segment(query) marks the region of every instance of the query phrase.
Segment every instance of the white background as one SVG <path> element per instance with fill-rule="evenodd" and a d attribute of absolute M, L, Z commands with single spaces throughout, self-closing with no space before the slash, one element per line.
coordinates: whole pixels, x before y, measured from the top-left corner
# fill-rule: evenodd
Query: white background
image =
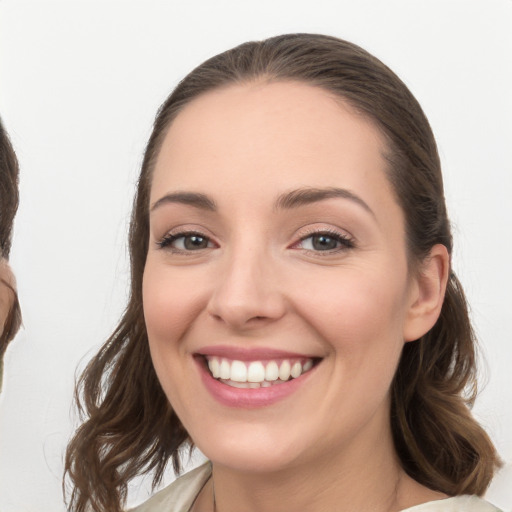
<path fill-rule="evenodd" d="M 157 108 L 180 78 L 207 57 L 247 40 L 298 31 L 327 33 L 356 42 L 378 56 L 401 76 L 422 104 L 437 137 L 444 168 L 447 196 L 455 231 L 455 267 L 466 287 L 486 363 L 482 368 L 485 386 L 474 412 L 489 431 L 507 465 L 491 488 L 487 497 L 508 511 L 512 510 L 512 200 L 512 0 L 314 0 L 206 0 L 98 2 L 69 0 L 60 2 L 5 0 L 0 1 L 0 111 L 18 154 L 21 167 L 21 205 L 15 226 L 12 263 L 17 275 L 25 326 L 7 353 L 4 389 L 0 398 L 0 511 L 5 512 L 62 512 L 61 481 L 63 450 L 77 420 L 72 407 L 72 389 L 77 366 L 82 367 L 113 329 L 125 303 L 128 273 L 125 241 L 132 196 L 144 146 Z M 131 502 L 143 499 L 148 492 L 144 482 L 141 488 L 132 485 Z"/>

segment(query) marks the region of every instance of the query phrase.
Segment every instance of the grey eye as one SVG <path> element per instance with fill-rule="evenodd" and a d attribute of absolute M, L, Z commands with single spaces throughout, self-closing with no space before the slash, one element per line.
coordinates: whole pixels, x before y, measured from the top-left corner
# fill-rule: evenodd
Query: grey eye
<path fill-rule="evenodd" d="M 215 244 L 210 239 L 210 238 L 199 233 L 190 232 L 188 233 L 179 233 L 165 236 L 158 244 L 162 249 L 167 248 L 172 251 L 174 250 L 178 252 L 186 252 L 197 251 L 209 248 L 215 247 Z"/>
<path fill-rule="evenodd" d="M 318 232 L 302 238 L 297 247 L 308 251 L 317 252 L 336 252 L 355 247 L 352 240 L 345 235 L 340 233 Z"/>
<path fill-rule="evenodd" d="M 340 246 L 340 241 L 336 237 L 326 234 L 318 234 L 316 235 L 312 235 L 302 240 L 301 244 L 302 248 L 307 250 L 322 251 L 327 251 L 336 249 Z"/>
<path fill-rule="evenodd" d="M 208 238 L 204 236 L 196 234 L 192 234 L 188 235 L 184 235 L 178 238 L 174 242 L 174 246 L 179 249 L 190 250 L 197 250 L 204 249 L 208 247 L 210 242 Z"/>
<path fill-rule="evenodd" d="M 322 251 L 335 249 L 338 247 L 339 241 L 331 236 L 321 234 L 317 235 L 311 237 L 311 244 L 314 250 Z"/>

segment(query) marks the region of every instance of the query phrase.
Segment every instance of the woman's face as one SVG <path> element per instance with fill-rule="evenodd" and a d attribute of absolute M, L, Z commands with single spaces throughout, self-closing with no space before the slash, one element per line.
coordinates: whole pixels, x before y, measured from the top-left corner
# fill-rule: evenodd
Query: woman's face
<path fill-rule="evenodd" d="M 212 461 L 237 470 L 266 471 L 330 459 L 356 447 L 370 450 L 389 436 L 389 389 L 407 333 L 409 310 L 418 290 L 408 272 L 403 215 L 385 175 L 384 142 L 376 126 L 321 89 L 298 83 L 253 83 L 210 92 L 188 104 L 172 123 L 157 160 L 151 189 L 150 240 L 143 286 L 144 311 L 153 363 L 165 393 L 194 442 Z"/>

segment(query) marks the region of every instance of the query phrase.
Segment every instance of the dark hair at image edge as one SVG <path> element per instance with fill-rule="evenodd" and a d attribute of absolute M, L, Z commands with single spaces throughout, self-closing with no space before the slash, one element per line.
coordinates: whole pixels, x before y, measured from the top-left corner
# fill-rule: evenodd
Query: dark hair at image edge
<path fill-rule="evenodd" d="M 152 471 L 154 486 L 160 481 L 167 463 L 171 460 L 176 471 L 180 471 L 180 453 L 189 446 L 188 436 L 167 400 L 152 367 L 142 309 L 142 279 L 149 240 L 149 198 L 152 170 L 169 125 L 184 106 L 200 95 L 220 87 L 257 81 L 297 81 L 319 87 L 340 98 L 375 122 L 387 139 L 388 175 L 405 214 L 409 260 L 416 269 L 435 244 L 444 244 L 451 254 L 452 240 L 445 205 L 439 158 L 434 138 L 427 120 L 416 100 L 396 75 L 377 59 L 356 45 L 328 36 L 309 34 L 289 34 L 258 42 L 249 42 L 209 59 L 183 79 L 160 109 L 145 153 L 131 220 L 129 243 L 131 259 L 131 292 L 128 306 L 117 329 L 84 371 L 77 384 L 76 399 L 85 422 L 78 429 L 67 450 L 65 471 L 72 484 L 69 499 L 72 511 L 119 512 L 126 497 L 128 481 L 135 475 Z M 500 462 L 489 437 L 473 418 L 469 410 L 476 395 L 475 340 L 463 291 L 455 275 L 451 272 L 441 315 L 433 329 L 416 342 L 406 343 L 392 387 L 391 423 L 397 453 L 406 472 L 423 485 L 450 495 L 483 494 Z"/>
<path fill-rule="evenodd" d="M 19 202 L 18 182 L 19 178 L 19 168 L 16 156 L 7 133 L 0 118 L 0 258 L 9 259 L 11 244 L 13 223 Z M 0 327 L 0 388 L 1 390 L 3 357 L 9 342 L 13 339 L 21 324 L 21 311 L 16 291 L 11 284 L 6 281 L 2 280 L 4 285 L 10 289 L 14 297 L 13 303 L 7 315 L 4 325 Z"/>

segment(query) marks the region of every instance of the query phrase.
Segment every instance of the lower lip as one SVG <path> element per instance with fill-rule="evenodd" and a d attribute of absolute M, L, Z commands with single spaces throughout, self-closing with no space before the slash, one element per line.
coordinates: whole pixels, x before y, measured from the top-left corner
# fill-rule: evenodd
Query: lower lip
<path fill-rule="evenodd" d="M 316 370 L 316 366 L 301 376 L 281 384 L 276 384 L 269 387 L 261 388 L 238 388 L 232 387 L 219 381 L 212 376 L 206 368 L 202 360 L 196 359 L 202 380 L 206 388 L 215 399 L 222 404 L 230 407 L 241 408 L 253 408 L 269 406 L 291 395 L 295 392 L 309 379 L 310 375 Z"/>

